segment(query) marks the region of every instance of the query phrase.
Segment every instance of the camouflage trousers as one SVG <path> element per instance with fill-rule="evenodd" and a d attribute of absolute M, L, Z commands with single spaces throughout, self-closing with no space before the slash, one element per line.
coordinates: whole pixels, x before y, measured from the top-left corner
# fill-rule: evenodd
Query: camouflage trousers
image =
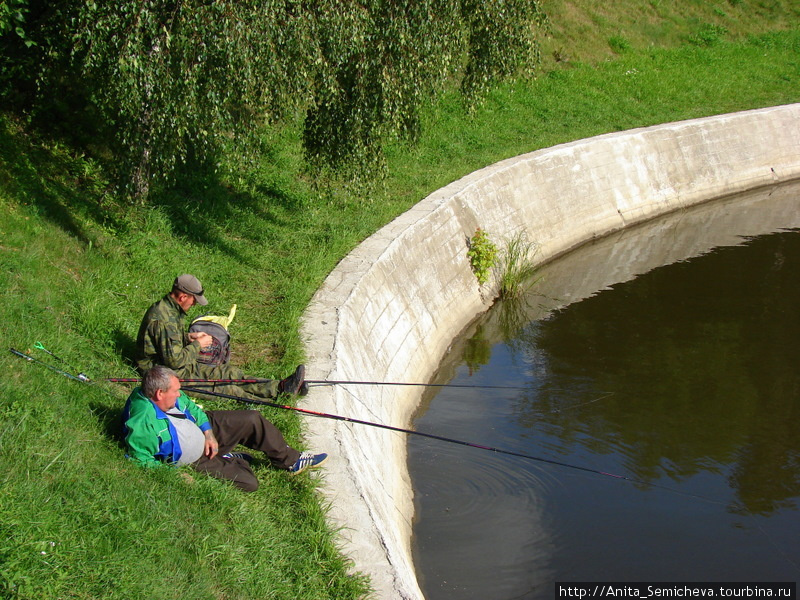
<path fill-rule="evenodd" d="M 234 396 L 244 398 L 258 397 L 263 398 L 274 398 L 279 394 L 278 387 L 279 381 L 250 377 L 244 374 L 241 369 L 228 365 L 219 365 L 215 366 L 198 363 L 193 364 L 175 371 L 180 379 L 260 379 L 259 383 L 246 383 L 234 384 L 216 383 L 212 384 L 204 383 L 194 383 L 187 382 L 181 385 L 185 388 L 191 387 Z M 205 394 L 186 391 L 190 396 L 201 397 L 212 397 Z"/>

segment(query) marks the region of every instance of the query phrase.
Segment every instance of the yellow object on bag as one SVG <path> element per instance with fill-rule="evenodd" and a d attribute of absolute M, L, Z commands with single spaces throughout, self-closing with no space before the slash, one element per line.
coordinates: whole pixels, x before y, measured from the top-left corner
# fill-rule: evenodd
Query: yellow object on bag
<path fill-rule="evenodd" d="M 230 357 L 230 336 L 228 328 L 236 313 L 237 305 L 234 304 L 228 316 L 202 315 L 193 320 L 189 328 L 189 332 L 201 332 L 209 334 L 213 339 L 213 343 L 199 352 L 198 362 L 211 365 L 218 365 L 227 363 Z"/>

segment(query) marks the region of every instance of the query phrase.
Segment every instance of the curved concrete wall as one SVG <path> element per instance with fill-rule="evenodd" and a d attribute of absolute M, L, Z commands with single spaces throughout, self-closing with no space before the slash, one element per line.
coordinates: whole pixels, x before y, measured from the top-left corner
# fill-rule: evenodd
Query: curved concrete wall
<path fill-rule="evenodd" d="M 566 144 L 509 159 L 473 173 L 433 193 L 365 241 L 339 264 L 315 295 L 304 316 L 303 335 L 307 350 L 309 379 L 427 382 L 454 337 L 479 313 L 487 308 L 495 294 L 491 283 L 480 289 L 467 261 L 467 240 L 480 225 L 498 243 L 522 230 L 538 246 L 537 261 L 545 262 L 587 241 L 659 215 L 728 194 L 800 178 L 800 103 L 615 133 Z M 410 542 L 413 513 L 413 494 L 406 468 L 406 435 L 344 422 L 310 418 L 306 422 L 309 445 L 333 455 L 323 477 L 333 525 L 340 528 L 343 551 L 354 560 L 357 569 L 370 575 L 378 598 L 422 598 L 413 567 Z M 305 408 L 406 428 L 419 400 L 420 387 L 342 385 L 314 388 L 304 403 Z"/>

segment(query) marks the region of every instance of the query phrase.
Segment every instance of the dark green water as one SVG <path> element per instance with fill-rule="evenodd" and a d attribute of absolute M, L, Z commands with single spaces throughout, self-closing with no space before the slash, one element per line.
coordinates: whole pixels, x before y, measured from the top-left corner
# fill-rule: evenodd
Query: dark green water
<path fill-rule="evenodd" d="M 448 388 L 423 399 L 414 429 L 632 478 L 649 485 L 411 436 L 409 440 L 409 467 L 415 491 L 415 563 L 423 591 L 429 600 L 475 598 L 496 600 L 553 598 L 554 582 L 601 581 L 797 581 L 800 576 L 800 228 L 800 192 L 796 186 L 714 202 L 595 243 L 547 265 L 534 291 L 521 305 L 494 307 L 455 342 L 435 381 L 464 384 L 519 386 L 519 390 L 471 390 Z"/>

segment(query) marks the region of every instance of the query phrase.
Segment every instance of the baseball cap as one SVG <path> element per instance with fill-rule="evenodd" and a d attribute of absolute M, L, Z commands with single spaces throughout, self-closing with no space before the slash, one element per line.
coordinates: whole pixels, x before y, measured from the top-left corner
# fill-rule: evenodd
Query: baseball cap
<path fill-rule="evenodd" d="M 173 287 L 185 293 L 193 295 L 196 299 L 198 304 L 203 305 L 208 305 L 207 299 L 204 296 L 204 290 L 201 283 L 195 276 L 188 274 L 183 274 L 176 278 Z"/>

